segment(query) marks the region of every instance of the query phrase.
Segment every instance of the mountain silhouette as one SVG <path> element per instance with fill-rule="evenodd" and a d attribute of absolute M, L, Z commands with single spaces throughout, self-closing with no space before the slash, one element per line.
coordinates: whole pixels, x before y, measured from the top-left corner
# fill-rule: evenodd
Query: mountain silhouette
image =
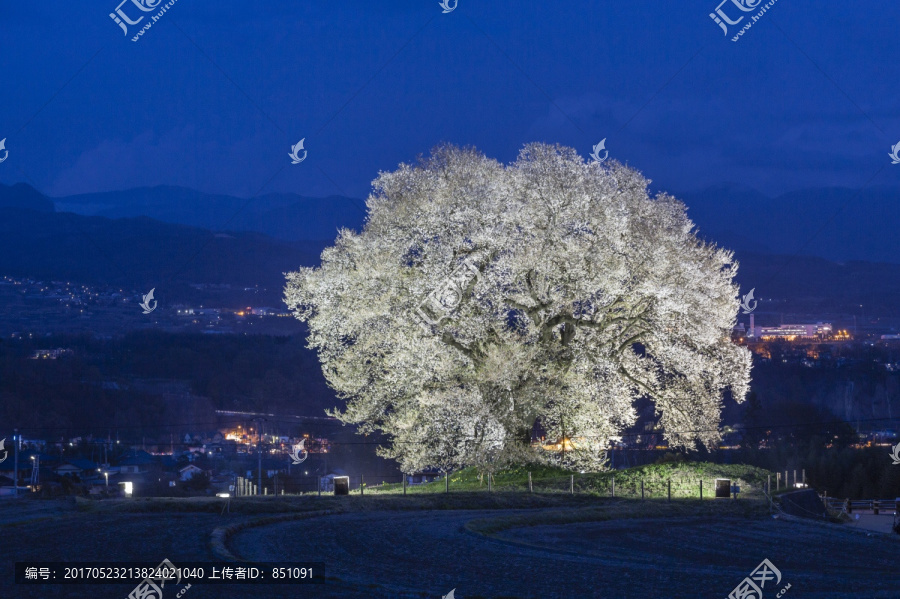
<path fill-rule="evenodd" d="M 0 187 L 0 274 L 129 286 L 144 290 L 170 283 L 186 289 L 193 283 L 267 288 L 266 297 L 279 303 L 285 272 L 318 264 L 321 250 L 332 244 L 339 227 L 362 228 L 362 212 L 351 198 L 306 198 L 290 194 L 271 194 L 250 200 L 230 196 L 210 195 L 179 187 L 160 187 L 50 199 L 23 183 Z M 892 233 L 898 222 L 890 217 L 897 191 L 886 187 L 861 192 L 836 188 L 802 191 L 770 198 L 746 186 L 724 185 L 680 196 L 701 236 L 735 252 L 740 267 L 736 279 L 744 293 L 755 287 L 759 315 L 773 309 L 770 299 L 779 298 L 781 311 L 856 313 L 861 303 L 869 314 L 897 314 L 900 306 L 900 237 Z M 170 221 L 217 222 L 221 226 L 209 227 Z M 848 218 L 833 217 L 837 205 L 844 205 Z M 853 258 L 860 254 L 874 254 L 879 260 Z M 104 214 L 100 216 L 72 213 L 71 209 Z M 860 226 L 875 229 L 863 235 Z M 135 215 L 144 211 L 157 216 Z"/>
<path fill-rule="evenodd" d="M 364 218 L 364 202 L 341 196 L 332 196 L 321 198 L 306 197 L 293 194 L 267 194 L 250 199 L 218 194 L 208 194 L 187 188 L 171 186 L 158 186 L 71 196 L 53 199 L 57 210 L 88 216 L 103 216 L 109 218 L 120 218 L 146 216 L 168 223 L 188 225 L 213 230 L 255 231 L 280 239 L 292 241 L 307 240 L 334 240 L 340 227 L 361 228 Z"/>
<path fill-rule="evenodd" d="M 54 202 L 42 194 L 26 183 L 17 183 L 11 186 L 0 184 L 0 210 L 8 208 L 16 208 L 27 209 L 45 212 L 51 212 L 55 210 Z"/>

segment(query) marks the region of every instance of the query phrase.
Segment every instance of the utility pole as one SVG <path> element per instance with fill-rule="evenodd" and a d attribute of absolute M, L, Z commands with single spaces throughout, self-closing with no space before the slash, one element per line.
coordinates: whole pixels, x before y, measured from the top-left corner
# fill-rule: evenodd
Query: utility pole
<path fill-rule="evenodd" d="M 258 441 L 257 445 L 258 461 L 258 472 L 257 495 L 260 495 L 262 492 L 262 479 L 261 472 L 262 474 L 261 461 L 261 422 L 265 421 L 266 419 L 259 417 L 252 419 L 257 423 Z"/>
<path fill-rule="evenodd" d="M 14 427 L 14 452 L 15 456 L 14 461 L 14 497 L 17 497 L 18 493 L 18 452 L 19 446 L 18 429 Z"/>
<path fill-rule="evenodd" d="M 39 454 L 32 457 L 33 463 L 32 470 L 31 483 L 32 491 L 35 491 L 39 482 Z"/>

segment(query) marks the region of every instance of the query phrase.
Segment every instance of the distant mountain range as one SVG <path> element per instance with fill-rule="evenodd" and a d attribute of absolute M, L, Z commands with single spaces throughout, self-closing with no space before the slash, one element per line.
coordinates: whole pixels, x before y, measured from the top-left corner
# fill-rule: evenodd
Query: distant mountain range
<path fill-rule="evenodd" d="M 160 187 L 50 199 L 23 183 L 0 188 L 0 274 L 131 285 L 138 289 L 154 287 L 164 280 L 186 287 L 188 283 L 225 283 L 268 288 L 273 301 L 279 300 L 285 272 L 303 265 L 317 265 L 321 250 L 334 241 L 338 227 L 362 228 L 362 202 L 345 197 L 309 198 L 287 194 L 272 194 L 251 200 L 229 196 L 209 195 L 178 187 Z M 853 191 L 836 189 L 809 190 L 772 199 L 747 188 L 724 186 L 681 196 L 702 236 L 734 250 L 741 264 L 738 279 L 744 292 L 755 287 L 761 314 L 767 311 L 825 311 L 852 313 L 861 303 L 868 314 L 900 315 L 900 236 L 895 233 L 900 225 L 891 215 L 900 212 L 900 193 L 885 188 L 869 190 L 853 200 Z M 832 218 L 838 204 L 847 204 L 841 214 Z M 878 258 L 867 262 L 855 257 L 870 254 Z M 767 298 L 779 298 L 780 306 L 769 304 Z"/>
<path fill-rule="evenodd" d="M 159 186 L 148 188 L 139 188 L 122 191 L 87 194 L 52 199 L 56 210 L 88 216 L 100 216 L 113 219 L 145 216 L 169 223 L 186 225 L 219 231 L 255 231 L 279 239 L 291 241 L 326 240 L 334 241 L 339 227 L 361 228 L 364 219 L 365 203 L 359 200 L 340 196 L 313 198 L 290 194 L 269 194 L 250 199 L 224 195 L 212 195 L 181 187 Z"/>
<path fill-rule="evenodd" d="M 697 225 L 701 236 L 730 249 L 769 254 L 818 256 L 834 261 L 900 262 L 900 187 L 871 187 L 858 192 L 852 189 L 828 187 L 796 191 L 772 198 L 741 184 L 723 184 L 700 191 L 674 194 L 688 206 L 688 214 Z M 360 230 L 364 222 L 364 201 L 341 196 L 314 198 L 291 194 L 269 194 L 250 199 L 224 195 L 208 194 L 181 187 L 163 186 L 53 198 L 47 198 L 27 185 L 20 183 L 11 187 L 0 185 L 0 206 L 54 210 L 88 216 L 102 216 L 110 219 L 148 217 L 167 223 L 185 225 L 216 231 L 253 231 L 286 241 L 333 241 L 340 226 Z"/>
<path fill-rule="evenodd" d="M 138 289 L 163 288 L 182 290 L 180 295 L 197 295 L 190 292 L 190 284 L 201 283 L 265 288 L 264 298 L 278 306 L 284 284 L 284 272 L 318 263 L 320 253 L 329 241 L 283 241 L 260 233 L 243 231 L 217 232 L 197 227 L 166 223 L 146 216 L 114 219 L 54 211 L 54 204 L 27 186 L 20 184 L 12 187 L 0 187 L 0 274 L 20 277 L 117 285 Z"/>

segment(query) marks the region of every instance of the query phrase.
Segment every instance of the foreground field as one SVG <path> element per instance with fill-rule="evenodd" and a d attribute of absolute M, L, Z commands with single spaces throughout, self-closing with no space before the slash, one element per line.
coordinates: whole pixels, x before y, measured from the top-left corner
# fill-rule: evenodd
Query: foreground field
<path fill-rule="evenodd" d="M 231 501 L 231 512 L 221 516 L 222 499 L 83 502 L 0 501 L 0 530 L 7 565 L 0 580 L 0 596 L 19 598 L 126 598 L 134 585 L 25 586 L 12 584 L 12 560 L 94 561 L 207 561 L 221 558 L 211 542 L 215 530 L 274 517 L 312 515 L 327 509 L 331 514 L 244 528 L 226 540 L 226 549 L 239 558 L 257 561 L 323 561 L 330 583 L 326 585 L 195 585 L 184 593 L 183 599 L 268 597 L 355 598 L 442 597 L 455 588 L 456 598 L 522 598 L 603 597 L 656 599 L 708 597 L 722 599 L 766 557 L 782 572 L 782 583 L 767 598 L 789 583 L 785 597 L 895 599 L 900 595 L 899 541 L 895 535 L 868 535 L 835 525 L 793 522 L 770 517 L 765 502 L 750 500 L 711 500 L 645 501 L 584 496 L 464 493 L 412 497 L 270 497 Z"/>

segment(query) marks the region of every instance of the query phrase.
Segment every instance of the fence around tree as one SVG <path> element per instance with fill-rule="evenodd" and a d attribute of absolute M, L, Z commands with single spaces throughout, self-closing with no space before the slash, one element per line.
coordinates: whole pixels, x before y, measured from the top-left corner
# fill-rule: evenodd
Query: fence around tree
<path fill-rule="evenodd" d="M 466 492 L 572 494 L 635 499 L 695 499 L 733 496 L 736 490 L 738 498 L 764 498 L 769 485 L 775 490 L 776 476 L 764 470 L 745 466 L 692 464 L 688 467 L 662 464 L 627 470 L 592 473 L 568 473 L 558 468 L 538 466 L 516 468 L 495 473 L 478 472 L 470 468 L 447 475 L 437 473 L 412 476 L 393 474 L 362 474 L 346 475 L 350 495 L 383 495 Z M 263 478 L 263 495 L 332 495 L 334 491 L 334 477 L 310 477 L 296 478 Z M 235 496 L 257 495 L 256 478 L 237 478 Z"/>

